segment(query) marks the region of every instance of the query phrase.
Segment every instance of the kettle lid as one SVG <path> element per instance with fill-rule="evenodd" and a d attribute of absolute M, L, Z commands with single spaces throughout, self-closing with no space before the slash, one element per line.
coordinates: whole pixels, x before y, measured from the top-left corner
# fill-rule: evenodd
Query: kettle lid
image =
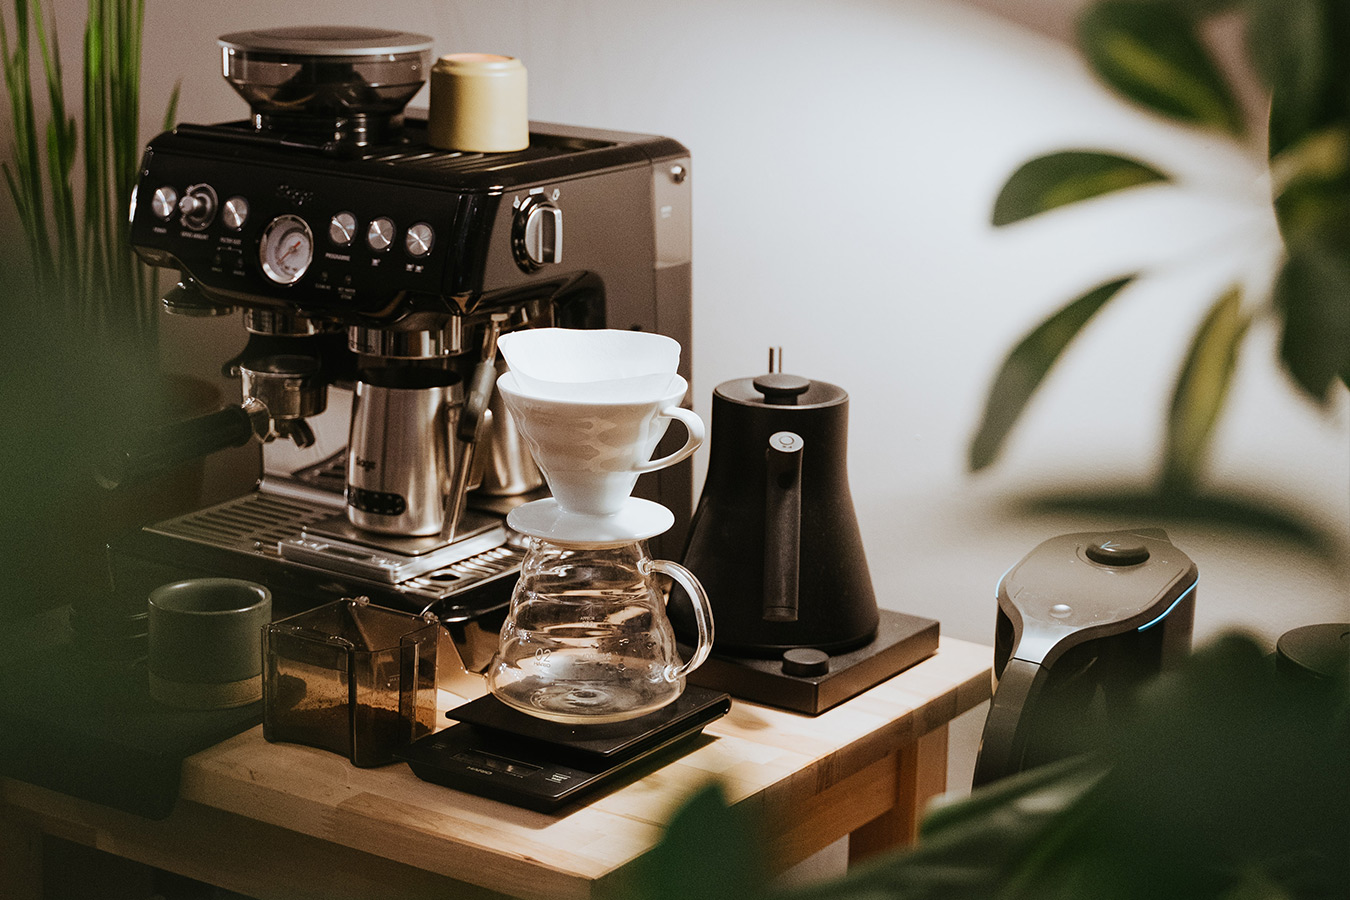
<path fill-rule="evenodd" d="M 794 375 L 774 372 L 755 377 L 730 380 L 717 386 L 715 395 L 736 404 L 766 408 L 818 408 L 847 402 L 847 392 L 835 385 Z"/>

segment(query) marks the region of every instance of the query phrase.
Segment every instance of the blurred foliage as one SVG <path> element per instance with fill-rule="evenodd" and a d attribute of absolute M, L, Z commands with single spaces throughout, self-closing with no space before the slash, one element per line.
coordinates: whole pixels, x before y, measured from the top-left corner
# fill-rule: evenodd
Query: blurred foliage
<path fill-rule="evenodd" d="M 104 546 L 109 535 L 133 526 L 149 501 L 140 490 L 103 491 L 94 480 L 91 462 L 105 447 L 166 416 L 175 402 L 158 360 L 158 291 L 152 271 L 138 261 L 129 243 L 129 209 L 140 161 L 140 83 L 144 0 L 89 0 L 81 50 L 81 97 L 67 97 L 65 64 L 52 7 L 38 2 L 16 0 L 0 14 L 0 58 L 12 129 L 2 168 L 22 246 L 0 248 L 5 277 L 0 319 L 7 346 L 0 358 L 0 405 L 6 413 L 0 432 L 0 470 L 7 476 L 0 492 L 0 528 L 6 536 L 0 558 L 6 589 L 0 597 L 0 620 L 86 599 L 105 589 L 108 577 Z M 176 87 L 165 115 L 166 128 L 175 119 Z"/>
<path fill-rule="evenodd" d="M 1204 39 L 1205 28 L 1215 16 L 1242 16 L 1249 69 L 1270 92 L 1267 156 L 1283 249 L 1280 271 L 1268 296 L 1246 296 L 1236 284 L 1218 297 L 1196 331 L 1179 371 L 1166 418 L 1166 438 L 1160 488 L 1189 493 L 1199 482 L 1250 325 L 1261 316 L 1272 316 L 1280 326 L 1279 360 L 1304 396 L 1327 404 L 1339 382 L 1350 385 L 1350 49 L 1350 4 L 1342 0 L 1101 0 L 1083 10 L 1076 35 L 1080 52 L 1098 78 L 1122 97 L 1148 111 L 1245 146 L 1248 133 L 1235 92 Z M 1003 227 L 1080 201 L 1140 186 L 1174 182 L 1160 168 L 1098 148 L 1053 152 L 1026 162 L 1009 177 L 994 205 L 992 224 Z M 992 384 L 981 423 L 967 451 L 969 469 L 979 471 L 996 461 L 1025 404 L 1090 317 L 1076 312 L 1114 298 L 1124 282 L 1115 279 L 1084 294 L 1053 314 L 1012 348 Z M 1057 339 L 1042 339 L 1048 329 Z"/>
<path fill-rule="evenodd" d="M 1095 753 L 1052 763 L 981 787 L 967 798 L 929 811 L 916 846 L 851 869 L 844 878 L 786 892 L 747 878 L 748 860 L 756 858 L 755 828 L 712 787 L 694 797 L 673 819 L 662 843 L 649 855 L 636 896 L 646 900 L 675 896 L 755 900 L 1244 900 L 1329 900 L 1346 897 L 1350 868 L 1350 667 L 1335 681 L 1317 683 L 1281 673 L 1250 638 L 1234 635 L 1218 639 L 1140 691 L 1132 717 Z"/>
<path fill-rule="evenodd" d="M 82 97 L 77 107 L 69 102 L 65 92 L 63 59 L 53 14 L 44 12 L 41 3 L 13 0 L 13 22 L 0 13 L 0 50 L 13 130 L 9 158 L 2 166 L 9 194 L 23 230 L 32 282 L 23 294 L 9 297 L 7 307 L 41 314 L 52 326 L 97 342 L 112 341 L 150 359 L 157 353 L 158 292 L 152 271 L 135 258 L 129 242 L 129 214 L 142 148 L 140 134 L 140 80 L 144 0 L 89 0 L 82 50 Z M 176 87 L 165 115 L 165 128 L 174 121 L 178 92 Z"/>

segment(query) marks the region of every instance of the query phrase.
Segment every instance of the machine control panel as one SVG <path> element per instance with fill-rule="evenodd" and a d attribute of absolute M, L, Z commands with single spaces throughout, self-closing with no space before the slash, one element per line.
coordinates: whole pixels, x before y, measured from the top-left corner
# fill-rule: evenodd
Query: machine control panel
<path fill-rule="evenodd" d="M 191 158 L 148 155 L 144 179 L 154 186 L 150 203 L 133 213 L 132 242 L 148 263 L 183 268 L 207 293 L 227 302 L 236 297 L 267 298 L 319 312 L 380 310 L 406 291 L 447 294 L 443 280 L 452 263 L 440 237 L 452 231 L 452 222 L 466 202 L 457 192 L 411 185 L 383 184 L 378 190 L 353 192 L 352 180 L 316 172 L 269 170 L 215 159 L 207 178 Z"/>

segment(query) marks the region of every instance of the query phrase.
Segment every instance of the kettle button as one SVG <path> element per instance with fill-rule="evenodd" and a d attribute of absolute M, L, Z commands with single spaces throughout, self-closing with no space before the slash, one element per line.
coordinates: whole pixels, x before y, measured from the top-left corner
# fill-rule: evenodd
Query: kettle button
<path fill-rule="evenodd" d="M 1119 567 L 1136 565 L 1149 560 L 1149 551 L 1144 545 L 1116 539 L 1108 539 L 1089 545 L 1084 552 L 1089 560 L 1100 564 Z"/>
<path fill-rule="evenodd" d="M 785 651 L 782 655 L 782 672 L 786 675 L 797 677 L 813 677 L 827 675 L 830 670 L 830 660 L 829 655 L 822 651 L 808 648 L 796 648 Z"/>

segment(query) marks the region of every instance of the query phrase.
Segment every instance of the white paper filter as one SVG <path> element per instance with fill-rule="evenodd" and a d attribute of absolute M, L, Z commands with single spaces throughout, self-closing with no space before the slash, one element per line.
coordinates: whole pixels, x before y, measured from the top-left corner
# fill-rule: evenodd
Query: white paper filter
<path fill-rule="evenodd" d="M 677 372 L 681 347 L 674 339 L 659 334 L 613 329 L 584 329 L 540 328 L 508 333 L 499 339 L 498 346 L 521 392 L 544 398 L 590 402 L 627 402 L 653 400 L 665 396 Z"/>

